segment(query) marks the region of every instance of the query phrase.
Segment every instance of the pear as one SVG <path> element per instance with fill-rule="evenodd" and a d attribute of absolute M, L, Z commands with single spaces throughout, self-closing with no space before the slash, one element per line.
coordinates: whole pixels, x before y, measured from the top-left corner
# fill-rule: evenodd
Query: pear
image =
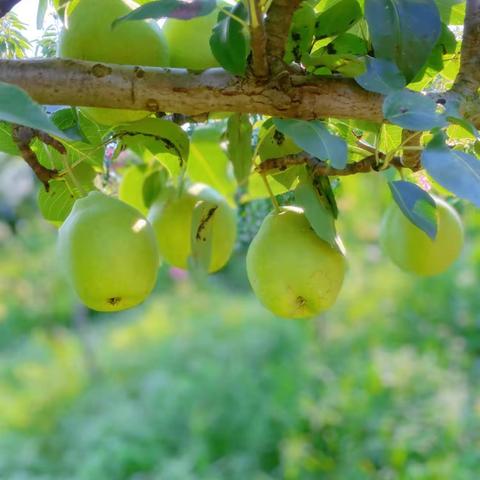
<path fill-rule="evenodd" d="M 159 262 L 158 250 L 154 232 L 150 224 L 137 210 L 121 201 L 95 191 L 76 201 L 71 212 L 59 230 L 58 243 L 59 258 L 73 288 L 81 300 L 92 310 L 112 312 L 126 309 L 141 303 L 151 292 L 155 284 Z"/>
<path fill-rule="evenodd" d="M 396 203 L 392 203 L 384 217 L 381 229 L 380 242 L 384 251 L 397 266 L 405 271 L 422 276 L 431 276 L 439 274 L 447 270 L 459 256 L 462 250 L 464 239 L 463 227 L 459 216 L 455 209 L 439 197 L 433 197 L 436 204 L 437 232 L 434 241 L 424 232 L 410 221 L 402 212 Z"/>
<path fill-rule="evenodd" d="M 188 258 L 192 255 L 191 238 L 193 211 L 196 204 L 202 200 L 215 203 L 218 207 L 213 218 L 212 229 L 212 249 L 209 269 L 209 273 L 220 270 L 228 261 L 231 256 L 236 241 L 236 212 L 218 192 L 207 186 L 196 182 L 179 195 L 177 191 L 172 191 L 167 200 L 154 202 L 147 217 L 152 224 L 157 238 L 160 254 L 167 262 L 173 266 L 184 269 L 188 268 Z"/>
<path fill-rule="evenodd" d="M 302 209 L 297 207 L 282 207 L 279 212 L 272 212 L 265 219 L 249 247 L 247 254 L 247 274 L 254 293 L 265 306 L 277 316 L 289 318 L 302 318 L 311 317 L 325 311 L 333 305 L 342 286 L 345 270 L 345 258 L 340 252 L 318 237 L 310 225 Z"/>
<path fill-rule="evenodd" d="M 164 32 L 169 46 L 170 56 L 170 66 L 176 68 L 184 68 L 195 71 L 201 71 L 206 69 L 220 66 L 219 62 L 215 58 L 211 50 L 209 41 L 214 27 L 217 24 L 218 8 L 211 13 L 205 16 L 193 18 L 189 20 L 183 20 L 171 18 L 167 19 L 163 27 Z"/>
<path fill-rule="evenodd" d="M 78 0 L 70 5 L 67 10 L 68 14 L 65 27 L 60 35 L 58 47 L 58 55 L 63 58 L 67 58 L 118 64 L 150 66 L 168 66 L 168 47 L 162 31 L 155 22 L 147 21 L 132 21 L 121 23 L 112 30 L 112 21 L 128 13 L 140 5 L 130 0 Z M 113 125 L 140 120 L 150 114 L 146 111 L 137 111 L 117 109 L 91 108 L 82 108 L 86 115 L 98 123 L 106 125 Z"/>

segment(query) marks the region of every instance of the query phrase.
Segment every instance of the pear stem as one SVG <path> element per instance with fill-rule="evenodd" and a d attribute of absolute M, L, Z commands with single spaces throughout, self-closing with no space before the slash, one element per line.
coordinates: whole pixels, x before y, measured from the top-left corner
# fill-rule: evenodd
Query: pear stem
<path fill-rule="evenodd" d="M 246 22 L 242 19 L 228 10 L 223 7 L 219 7 L 220 11 L 225 14 L 225 15 L 230 17 L 242 25 L 243 27 L 248 29 L 249 27 L 248 23 Z"/>
<path fill-rule="evenodd" d="M 280 213 L 280 206 L 277 199 L 274 194 L 269 183 L 267 177 L 266 179 L 266 174 L 261 174 L 264 183 L 267 190 L 276 213 Z"/>

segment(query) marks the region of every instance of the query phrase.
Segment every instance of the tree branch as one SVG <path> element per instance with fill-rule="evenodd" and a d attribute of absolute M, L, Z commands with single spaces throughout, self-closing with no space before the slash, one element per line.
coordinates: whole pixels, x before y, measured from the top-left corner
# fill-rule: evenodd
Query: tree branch
<path fill-rule="evenodd" d="M 466 97 L 476 94 L 480 84 L 480 54 L 479 50 L 480 42 L 480 0 L 467 0 L 462 43 L 461 52 L 460 69 L 453 86 L 452 90 L 457 92 Z"/>
<path fill-rule="evenodd" d="M 249 0 L 248 2 L 250 15 L 250 31 L 252 55 L 252 70 L 255 76 L 259 78 L 267 78 L 269 71 L 267 62 L 266 45 L 266 37 L 263 16 L 258 0 Z"/>
<path fill-rule="evenodd" d="M 59 142 L 45 133 L 26 127 L 18 125 L 14 125 L 12 133 L 12 137 L 25 161 L 31 168 L 37 177 L 43 184 L 47 192 L 49 191 L 49 181 L 57 177 L 58 171 L 53 169 L 51 170 L 46 168 L 40 164 L 36 155 L 30 147 L 31 142 L 36 138 L 39 138 L 40 140 L 56 149 L 62 154 L 66 154 L 65 147 Z"/>
<path fill-rule="evenodd" d="M 146 110 L 153 112 L 168 112 L 192 115 L 222 111 L 268 115 L 287 118 L 312 119 L 324 117 L 353 118 L 380 122 L 382 118 L 382 96 L 364 90 L 351 79 L 338 79 L 323 77 L 310 77 L 303 75 L 289 75 L 264 82 L 238 78 L 220 69 L 212 69 L 199 74 L 190 73 L 182 69 L 151 68 L 57 59 L 33 59 L 29 60 L 0 60 L 0 81 L 17 85 L 27 91 L 37 102 L 44 104 L 101 107 Z"/>
<path fill-rule="evenodd" d="M 419 168 L 421 160 L 421 150 L 411 150 L 405 149 L 402 153 L 403 164 L 406 168 L 410 168 L 414 170 Z M 419 147 L 420 145 L 421 132 L 415 132 L 408 130 L 402 130 L 402 142 L 404 145 L 404 147 Z"/>
<path fill-rule="evenodd" d="M 303 152 L 298 154 L 272 159 L 265 160 L 257 166 L 256 171 L 261 174 L 269 174 L 283 171 L 292 166 L 305 164 L 309 166 L 314 174 L 325 176 L 346 176 L 361 173 L 365 173 L 382 170 L 383 165 L 377 165 L 376 158 L 374 154 L 368 156 L 359 161 L 347 164 L 346 168 L 340 169 L 333 168 L 325 162 L 317 159 L 306 153 Z M 388 167 L 401 168 L 409 168 L 413 171 L 417 171 L 421 169 L 421 164 L 409 167 L 403 164 L 401 157 L 395 157 L 389 162 Z M 381 154 L 379 158 L 384 159 L 384 154 Z"/>
<path fill-rule="evenodd" d="M 270 64 L 274 73 L 278 73 L 279 68 L 274 65 L 283 65 L 284 54 L 293 14 L 303 0 L 273 0 L 268 12 L 266 20 L 267 48 L 267 55 Z"/>
<path fill-rule="evenodd" d="M 20 2 L 20 0 L 0 0 L 0 18 L 4 17 L 4 16 L 12 10 L 14 6 Z"/>

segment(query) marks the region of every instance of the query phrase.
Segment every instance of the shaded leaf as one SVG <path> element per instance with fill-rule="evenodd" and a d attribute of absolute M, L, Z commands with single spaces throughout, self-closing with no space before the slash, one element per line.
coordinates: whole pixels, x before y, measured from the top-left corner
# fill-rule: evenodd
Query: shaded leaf
<path fill-rule="evenodd" d="M 208 273 L 211 261 L 213 225 L 217 211 L 218 205 L 212 202 L 201 200 L 195 205 L 192 216 L 191 241 L 191 256 L 189 259 L 189 265 L 196 273 L 204 274 Z"/>
<path fill-rule="evenodd" d="M 437 233 L 437 228 L 436 205 L 434 199 L 425 191 L 415 184 L 407 181 L 400 180 L 398 181 L 392 181 L 388 183 L 394 199 L 397 204 L 405 216 L 415 225 L 427 234 L 433 241 Z"/>
<path fill-rule="evenodd" d="M 243 184 L 250 174 L 253 160 L 252 153 L 252 127 L 248 115 L 237 113 L 229 117 L 227 125 L 227 137 L 228 143 L 227 152 L 234 169 L 234 173 L 238 183 Z"/>
<path fill-rule="evenodd" d="M 422 163 L 425 168 L 431 177 L 443 187 L 457 196 L 467 200 L 480 207 L 480 162 L 475 156 L 459 151 L 450 149 L 443 143 L 443 139 L 438 135 L 429 143 L 427 147 L 422 153 Z"/>
<path fill-rule="evenodd" d="M 148 118 L 134 123 L 120 125 L 114 129 L 119 134 L 124 136 L 123 141 L 128 145 L 131 136 L 139 135 L 142 137 L 135 139 L 141 143 L 144 142 L 145 146 L 153 153 L 165 152 L 178 156 L 183 164 L 187 161 L 189 154 L 189 138 L 185 131 L 178 125 L 170 121 L 156 118 Z"/>
<path fill-rule="evenodd" d="M 18 87 L 4 82 L 0 82 L 0 119 L 9 122 L 40 130 L 59 138 L 66 139 L 71 139 L 71 137 L 59 129 L 52 121 L 43 110 L 41 106 L 32 100 L 26 92 Z"/>
<path fill-rule="evenodd" d="M 330 161 L 331 165 L 339 169 L 344 168 L 347 162 L 347 145 L 344 140 L 330 133 L 326 127 L 322 122 L 317 120 L 311 121 L 274 119 L 274 123 L 277 129 L 286 135 L 290 136 L 297 145 L 313 156 L 325 161 Z"/>
<path fill-rule="evenodd" d="M 393 60 L 405 76 L 409 83 L 421 69 L 429 57 L 439 37 L 441 30 L 440 14 L 434 0 L 365 0 L 365 17 L 367 21 L 375 53 L 375 57 Z"/>
<path fill-rule="evenodd" d="M 386 95 L 396 90 L 403 89 L 406 84 L 405 78 L 396 65 L 392 60 L 379 59 L 372 57 L 366 57 L 366 72 L 361 75 L 356 77 L 355 80 L 362 88 L 369 91 Z"/>
<path fill-rule="evenodd" d="M 355 0 L 341 0 L 319 14 L 317 18 L 315 34 L 317 38 L 322 38 L 329 37 L 343 33 L 350 29 L 357 22 L 362 18 L 362 11 L 359 3 Z"/>
<path fill-rule="evenodd" d="M 219 21 L 214 28 L 210 40 L 210 48 L 217 61 L 228 71 L 236 75 L 244 75 L 247 64 L 247 59 L 250 48 L 249 42 L 249 38 L 242 25 L 238 21 L 221 11 L 218 18 Z M 243 3 L 239 3 L 230 9 L 235 16 L 245 20 L 248 18 L 248 13 Z"/>
<path fill-rule="evenodd" d="M 430 130 L 437 127 L 442 127 L 448 125 L 444 115 L 437 113 L 437 105 L 434 100 L 420 93 L 405 89 L 390 93 L 385 99 L 383 105 L 383 112 L 386 119 L 403 128 L 416 131 Z"/>
<path fill-rule="evenodd" d="M 296 204 L 302 207 L 309 222 L 315 232 L 320 238 L 328 243 L 334 248 L 336 245 L 336 233 L 334 217 L 330 209 L 326 208 L 310 179 L 304 176 L 296 188 L 295 193 Z"/>

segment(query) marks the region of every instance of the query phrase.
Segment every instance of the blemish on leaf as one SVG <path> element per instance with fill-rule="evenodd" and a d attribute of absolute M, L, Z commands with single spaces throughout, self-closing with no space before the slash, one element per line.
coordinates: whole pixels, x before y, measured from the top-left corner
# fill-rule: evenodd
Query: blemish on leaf
<path fill-rule="evenodd" d="M 201 220 L 197 229 L 196 236 L 196 240 L 201 240 L 206 241 L 206 237 L 202 237 L 202 233 L 203 231 L 206 227 L 208 223 L 213 217 L 218 208 L 218 206 L 216 206 L 209 209 L 206 214 Z"/>
<path fill-rule="evenodd" d="M 277 145 L 280 146 L 284 143 L 285 139 L 285 138 L 284 134 L 277 130 L 276 129 L 274 135 L 273 133 L 273 138 Z"/>

